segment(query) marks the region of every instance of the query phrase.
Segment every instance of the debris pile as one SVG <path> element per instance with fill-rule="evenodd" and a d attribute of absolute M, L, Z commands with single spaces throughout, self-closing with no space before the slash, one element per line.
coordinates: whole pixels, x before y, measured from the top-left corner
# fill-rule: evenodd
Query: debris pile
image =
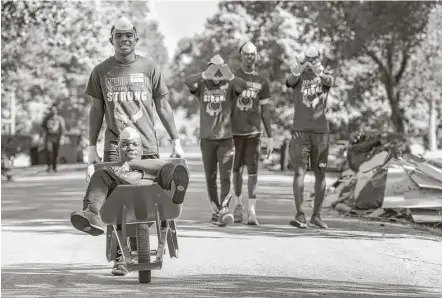
<path fill-rule="evenodd" d="M 386 135 L 357 138 L 348 151 L 348 164 L 350 169 L 343 172 L 340 177 L 328 190 L 326 201 L 331 202 L 331 206 L 338 211 L 346 214 L 363 216 L 369 218 L 381 218 L 395 221 L 402 219 L 438 226 L 442 226 L 442 164 L 419 158 L 410 154 L 406 153 L 405 142 L 395 135 Z"/>

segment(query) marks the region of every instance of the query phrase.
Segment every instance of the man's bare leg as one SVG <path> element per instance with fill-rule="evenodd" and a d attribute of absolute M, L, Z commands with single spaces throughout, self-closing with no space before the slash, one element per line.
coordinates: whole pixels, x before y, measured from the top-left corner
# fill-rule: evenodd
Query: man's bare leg
<path fill-rule="evenodd" d="M 306 167 L 302 166 L 296 165 L 294 169 L 293 191 L 294 195 L 294 200 L 296 211 L 295 220 L 290 221 L 291 225 L 301 228 L 306 228 L 307 226 L 303 206 L 304 181 L 306 172 Z"/>

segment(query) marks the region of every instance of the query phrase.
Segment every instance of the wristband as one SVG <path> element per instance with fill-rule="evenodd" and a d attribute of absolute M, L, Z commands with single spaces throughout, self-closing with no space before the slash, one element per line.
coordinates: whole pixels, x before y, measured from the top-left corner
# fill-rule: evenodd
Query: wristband
<path fill-rule="evenodd" d="M 174 145 L 180 145 L 180 140 L 178 137 L 177 139 L 173 139 L 172 142 Z"/>

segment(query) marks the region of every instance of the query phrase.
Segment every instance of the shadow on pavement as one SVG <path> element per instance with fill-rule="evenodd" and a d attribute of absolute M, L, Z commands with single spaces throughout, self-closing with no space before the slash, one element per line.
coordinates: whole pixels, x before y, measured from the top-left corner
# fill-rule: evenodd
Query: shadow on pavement
<path fill-rule="evenodd" d="M 421 234 L 412 234 L 404 228 L 396 227 L 397 231 L 391 232 L 392 229 L 387 227 L 387 231 L 379 231 L 380 227 L 367 228 L 367 222 L 363 229 L 357 229 L 357 223 L 350 223 L 343 225 L 339 222 L 335 223 L 332 219 L 327 222 L 334 226 L 342 225 L 341 227 L 326 230 L 315 228 L 300 229 L 288 226 L 263 225 L 259 226 L 248 226 L 244 224 L 237 224 L 225 227 L 218 227 L 205 222 L 191 221 L 177 222 L 178 234 L 178 238 L 223 238 L 230 239 L 234 238 L 263 237 L 300 238 L 319 238 L 382 241 L 386 239 L 401 239 L 405 237 L 409 239 L 420 239 L 438 242 L 442 242 L 442 238 L 436 237 L 430 234 L 419 233 Z M 70 222 L 67 220 L 62 222 L 58 221 L 33 222 L 32 224 L 26 223 L 15 223 L 11 225 L 2 224 L 2 232 L 28 233 L 52 235 L 67 234 L 78 235 L 87 237 L 91 236 L 76 230 L 70 226 Z M 156 235 L 156 230 L 152 227 L 151 232 Z"/>
<path fill-rule="evenodd" d="M 84 265 L 26 264 L 2 267 L 2 290 L 4 297 L 21 297 L 29 295 L 29 297 L 131 297 L 271 297 L 383 297 L 441 297 L 442 289 L 417 287 L 402 285 L 338 281 L 265 276 L 210 274 L 212 275 L 191 275 L 174 278 L 158 278 L 153 270 L 152 284 L 139 284 L 136 271 L 125 277 L 115 277 L 110 274 L 109 267 Z M 58 280 L 55 286 L 53 280 Z"/>

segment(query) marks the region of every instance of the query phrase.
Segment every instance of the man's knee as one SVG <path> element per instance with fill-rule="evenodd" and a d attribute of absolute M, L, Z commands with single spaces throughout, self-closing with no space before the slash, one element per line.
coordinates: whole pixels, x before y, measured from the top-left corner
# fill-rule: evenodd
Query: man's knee
<path fill-rule="evenodd" d="M 324 180 L 326 176 L 325 173 L 325 169 L 320 168 L 316 168 L 314 169 L 313 170 L 313 171 L 315 178 L 316 181 L 320 181 Z"/>
<path fill-rule="evenodd" d="M 306 172 L 306 166 L 296 165 L 293 166 L 294 176 L 296 178 L 303 178 L 305 176 Z"/>
<path fill-rule="evenodd" d="M 258 165 L 256 164 L 252 164 L 247 166 L 248 175 L 257 175 L 258 173 Z"/>

